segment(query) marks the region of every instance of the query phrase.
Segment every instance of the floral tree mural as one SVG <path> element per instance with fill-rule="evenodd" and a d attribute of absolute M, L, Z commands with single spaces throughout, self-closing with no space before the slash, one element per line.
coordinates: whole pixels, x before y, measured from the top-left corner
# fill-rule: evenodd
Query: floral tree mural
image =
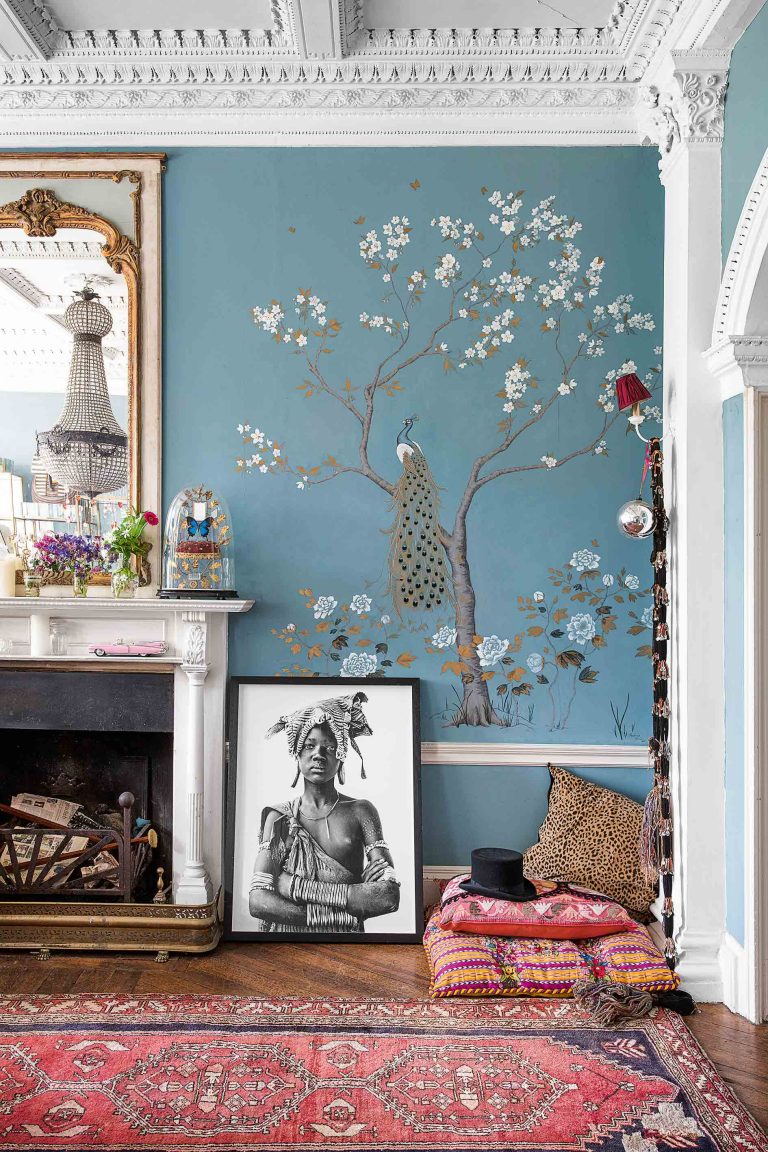
<path fill-rule="evenodd" d="M 528 623 L 509 640 L 496 635 L 477 637 L 474 649 L 483 667 L 484 682 L 491 689 L 498 724 L 507 727 L 534 727 L 534 717 L 551 731 L 566 729 L 577 692 L 599 682 L 601 658 L 610 644 L 611 634 L 621 628 L 627 635 L 647 637 L 652 626 L 651 589 L 641 587 L 640 578 L 622 568 L 615 574 L 602 570 L 597 539 L 587 548 L 577 549 L 561 568 L 550 567 L 546 578 L 552 589 L 518 597 L 518 608 Z M 316 596 L 311 587 L 297 590 L 306 622 L 292 622 L 272 632 L 287 648 L 288 660 L 278 671 L 281 676 L 338 675 L 357 678 L 407 671 L 416 659 L 412 649 L 414 626 L 405 627 L 367 593 L 357 593 L 341 604 L 335 595 Z M 454 674 L 462 686 L 470 651 L 459 644 L 455 624 L 441 624 L 431 636 L 424 622 L 417 629 L 423 633 L 424 652 L 440 658 L 441 672 Z M 626 736 L 617 704 L 611 706 L 617 737 Z M 637 656 L 650 658 L 651 648 L 648 642 L 637 647 Z"/>
<path fill-rule="evenodd" d="M 562 469 L 578 458 L 608 454 L 608 435 L 618 417 L 613 393 L 616 375 L 637 369 L 627 356 L 629 340 L 655 328 L 651 314 L 636 309 L 631 294 L 621 294 L 600 304 L 605 262 L 598 254 L 586 261 L 575 242 L 582 224 L 556 210 L 552 196 L 525 210 L 523 193 L 482 190 L 488 225 L 443 215 L 430 220 L 440 248 L 431 260 L 408 259 L 416 238 L 409 218 L 403 214 L 364 232 L 358 243 L 361 262 L 384 283 L 381 312 L 358 314 L 363 331 L 388 344 L 365 384 L 352 384 L 350 365 L 334 366 L 340 355 L 342 324 L 312 289 L 300 289 L 289 303 L 276 300 L 253 309 L 255 325 L 300 361 L 303 396 L 317 395 L 346 411 L 356 430 L 356 455 L 345 460 L 329 454 L 303 464 L 294 461 L 283 441 L 248 423 L 238 426 L 246 449 L 235 462 L 238 469 L 255 475 L 289 475 L 300 493 L 350 473 L 378 489 L 393 507 L 387 599 L 371 626 L 367 593 L 357 592 L 339 612 L 336 596 L 303 590 L 317 624 L 328 623 L 327 637 L 290 626 L 279 634 L 300 666 L 285 670 L 305 675 L 312 660 L 333 660 L 347 675 L 382 674 L 389 667 L 407 667 L 413 653 L 390 651 L 402 627 L 427 633 L 426 652 L 452 656 L 441 669 L 456 674 L 462 689 L 450 722 L 469 726 L 521 723 L 520 698 L 538 687 L 548 690 L 552 727 L 566 724 L 574 691 L 597 675 L 589 661 L 615 623 L 616 599 L 634 591 L 620 574 L 616 584 L 600 583 L 594 567 L 553 570 L 549 575 L 560 596 L 521 599 L 520 606 L 548 642 L 519 665 L 512 659 L 521 651 L 525 633 L 511 641 L 478 629 L 468 526 L 471 509 L 486 487 L 537 471 Z M 398 439 L 391 477 L 374 468 L 368 449 L 385 400 L 402 395 L 409 378 L 427 361 L 437 360 L 446 372 L 478 373 L 489 386 L 484 402 L 497 408 L 496 434 L 470 464 L 460 497 L 452 510 L 441 508 L 439 477 L 434 477 L 408 418 Z M 573 420 L 575 443 L 565 453 L 529 448 L 563 407 L 577 402 L 594 412 L 590 427 Z M 537 319 L 524 330 L 531 344 L 549 342 L 538 374 L 531 350 L 519 350 L 521 324 L 528 313 Z M 442 305 L 425 325 L 419 315 L 428 293 Z M 491 680 L 503 668 L 507 687 L 491 694 Z M 589 607 L 592 611 L 570 612 L 562 602 L 567 597 Z M 652 389 L 659 368 L 644 373 Z"/>

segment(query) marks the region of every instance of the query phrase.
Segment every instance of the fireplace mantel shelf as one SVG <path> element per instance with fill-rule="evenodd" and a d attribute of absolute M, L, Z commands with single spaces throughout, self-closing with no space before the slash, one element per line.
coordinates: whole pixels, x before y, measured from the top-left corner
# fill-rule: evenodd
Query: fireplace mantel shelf
<path fill-rule="evenodd" d="M 109 614 L 134 616 L 149 614 L 163 616 L 180 612 L 221 613 L 243 613 L 249 611 L 255 602 L 251 599 L 206 600 L 202 599 L 163 599 L 148 596 L 129 599 L 115 599 L 111 595 L 76 597 L 72 594 L 68 596 L 14 597 L 0 597 L 0 614 L 13 614 L 28 615 L 38 613 L 71 617 Z"/>

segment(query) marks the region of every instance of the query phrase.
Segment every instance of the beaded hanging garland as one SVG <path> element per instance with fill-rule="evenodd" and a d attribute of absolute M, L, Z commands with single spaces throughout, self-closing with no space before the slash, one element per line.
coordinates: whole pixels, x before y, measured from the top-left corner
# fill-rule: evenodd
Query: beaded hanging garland
<path fill-rule="evenodd" d="M 662 900 L 662 925 L 665 941 L 665 957 L 670 968 L 674 969 L 678 960 L 673 934 L 674 925 L 673 886 L 673 829 L 670 784 L 670 754 L 669 731 L 670 709 L 668 694 L 669 673 L 668 652 L 669 630 L 667 616 L 669 597 L 667 585 L 667 542 L 668 520 L 664 504 L 663 459 L 659 439 L 655 437 L 648 442 L 647 465 L 650 470 L 654 524 L 651 560 L 654 572 L 653 593 L 653 633 L 652 654 L 653 676 L 653 724 L 649 748 L 654 770 L 654 782 L 645 804 L 642 843 L 642 863 L 646 876 L 653 881 L 660 877 Z"/>

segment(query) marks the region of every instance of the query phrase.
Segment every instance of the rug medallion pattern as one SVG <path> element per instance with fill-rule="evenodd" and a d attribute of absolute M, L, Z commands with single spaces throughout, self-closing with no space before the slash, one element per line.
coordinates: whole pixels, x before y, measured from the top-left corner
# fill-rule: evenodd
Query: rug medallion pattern
<path fill-rule="evenodd" d="M 520 1002 L 444 1003 L 357 1000 L 271 1001 L 232 998 L 0 997 L 0 1146 L 11 1149 L 161 1148 L 222 1150 L 272 1145 L 280 1149 L 344 1148 L 362 1152 L 396 1149 L 428 1149 L 432 1152 L 545 1152 L 665 1152 L 669 1149 L 696 1149 L 702 1152 L 768 1152 L 768 1144 L 757 1126 L 729 1092 L 680 1019 L 664 1012 L 620 1030 L 596 1027 L 575 1003 Z"/>

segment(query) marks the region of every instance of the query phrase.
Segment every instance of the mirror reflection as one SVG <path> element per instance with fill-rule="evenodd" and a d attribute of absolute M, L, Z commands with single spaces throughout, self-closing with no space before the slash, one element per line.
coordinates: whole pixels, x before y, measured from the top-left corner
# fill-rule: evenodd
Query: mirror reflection
<path fill-rule="evenodd" d="M 2 538 L 33 539 L 50 532 L 73 532 L 102 536 L 121 520 L 128 505 L 129 424 L 128 297 L 125 278 L 111 269 L 102 255 L 104 240 L 100 233 L 60 227 L 54 237 L 27 236 L 20 230 L 0 228 L 0 521 Z"/>

